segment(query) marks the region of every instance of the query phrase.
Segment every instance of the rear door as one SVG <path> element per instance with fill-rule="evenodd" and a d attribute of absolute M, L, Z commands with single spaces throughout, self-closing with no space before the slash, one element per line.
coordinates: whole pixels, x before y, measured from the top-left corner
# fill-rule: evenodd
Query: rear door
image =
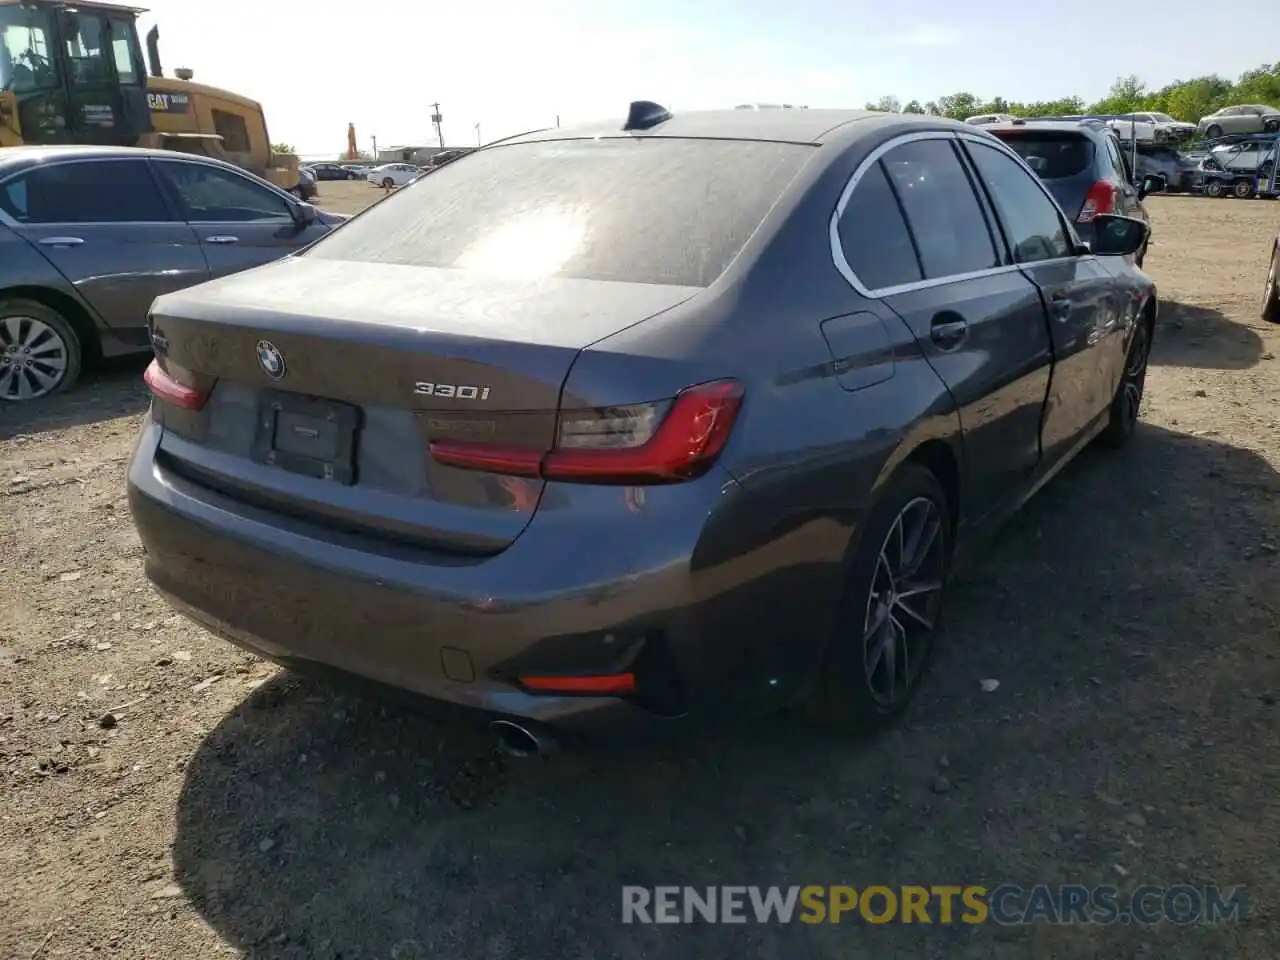
<path fill-rule="evenodd" d="M 155 297 L 207 280 L 209 272 L 194 232 L 170 210 L 144 159 L 90 159 L 42 164 L 7 179 L 0 187 L 0 206 L 15 222 L 14 230 L 38 249 L 76 288 L 105 323 L 116 329 L 145 328 L 147 313 Z"/>
<path fill-rule="evenodd" d="M 948 388 L 958 408 L 963 429 L 968 505 L 976 516 L 992 511 L 1028 480 L 1038 463 L 1041 414 L 1050 378 L 1051 350 L 1044 310 L 1036 287 L 1007 260 L 951 135 L 939 134 L 910 139 L 893 147 L 864 172 L 842 215 L 842 240 L 850 266 L 871 297 L 878 297 L 908 324 L 932 367 Z"/>
<path fill-rule="evenodd" d="M 1110 272 L 1093 255 L 1077 256 L 1072 232 L 1038 180 L 1004 152 L 975 139 L 966 139 L 965 147 L 996 210 L 1008 246 L 1022 273 L 1036 283 L 1048 313 L 1054 363 L 1040 441 L 1047 464 L 1069 453 L 1083 432 L 1109 408 L 1122 372 L 1127 329 L 1125 307 Z"/>
<path fill-rule="evenodd" d="M 328 231 L 328 225 L 317 222 L 302 226 L 295 218 L 292 200 L 266 185 L 228 168 L 195 160 L 153 160 L 157 174 L 201 242 L 212 277 L 217 278 L 275 260 L 307 245 Z"/>

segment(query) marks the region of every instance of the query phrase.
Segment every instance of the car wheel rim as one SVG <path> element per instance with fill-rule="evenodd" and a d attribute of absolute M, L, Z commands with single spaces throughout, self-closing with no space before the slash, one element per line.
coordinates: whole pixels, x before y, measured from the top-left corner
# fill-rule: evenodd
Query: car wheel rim
<path fill-rule="evenodd" d="M 52 327 L 35 318 L 17 316 L 0 319 L 0 399 L 8 401 L 25 401 L 39 398 L 55 390 L 65 377 L 69 360 L 67 343 Z"/>
<path fill-rule="evenodd" d="M 941 600 L 945 562 L 945 545 L 940 511 L 931 499 L 920 497 L 909 502 L 897 515 L 878 554 L 863 623 L 864 678 L 875 701 L 886 708 L 902 701 L 918 674 L 931 640 Z"/>
<path fill-rule="evenodd" d="M 1144 390 L 1145 378 L 1149 356 L 1149 338 L 1145 321 L 1139 321 L 1124 373 L 1123 392 L 1123 413 L 1126 426 L 1131 429 L 1137 422 Z"/>

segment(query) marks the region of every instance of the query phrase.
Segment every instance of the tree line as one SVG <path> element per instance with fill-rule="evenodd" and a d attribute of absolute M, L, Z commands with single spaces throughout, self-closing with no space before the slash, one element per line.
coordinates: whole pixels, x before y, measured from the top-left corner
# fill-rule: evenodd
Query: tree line
<path fill-rule="evenodd" d="M 904 104 L 895 96 L 883 96 L 876 102 L 866 104 L 866 109 L 888 112 L 927 114 L 961 120 L 978 114 L 1003 113 L 1026 117 L 1079 114 L 1118 114 L 1145 111 L 1164 112 L 1179 120 L 1193 123 L 1225 106 L 1241 104 L 1265 104 L 1280 107 L 1280 63 L 1263 65 L 1244 72 L 1235 83 L 1215 74 L 1172 83 L 1157 90 L 1151 90 L 1136 76 L 1118 77 L 1105 98 L 1089 104 L 1077 96 L 1027 103 L 1006 100 L 1003 96 L 985 100 L 969 92 L 959 92 L 922 104 L 917 99 Z"/>

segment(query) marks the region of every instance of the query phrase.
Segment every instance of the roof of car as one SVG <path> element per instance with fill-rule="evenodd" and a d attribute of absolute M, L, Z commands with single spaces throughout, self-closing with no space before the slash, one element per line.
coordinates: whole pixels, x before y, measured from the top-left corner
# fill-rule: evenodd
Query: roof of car
<path fill-rule="evenodd" d="M 862 131 L 883 130 L 890 126 L 958 129 L 973 133 L 974 126 L 933 116 L 910 114 L 890 114 L 861 110 L 776 108 L 754 110 L 740 109 L 683 112 L 672 110 L 670 118 L 647 129 L 624 130 L 625 115 L 613 119 L 562 127 L 532 131 L 500 142 L 507 143 L 564 139 L 584 139 L 615 136 L 728 139 L 778 141 L 816 144 L 857 139 Z"/>
<path fill-rule="evenodd" d="M 993 133 L 1002 132 L 1015 132 L 1045 130 L 1079 132 L 1095 131 L 1101 133 L 1100 129 L 1083 120 L 1056 120 L 1050 121 L 1028 120 L 1020 123 L 1009 122 L 985 125 L 983 129 Z"/>
<path fill-rule="evenodd" d="M 26 145 L 0 148 L 0 172 L 36 164 L 51 160 L 111 157 L 131 158 L 143 156 L 161 158 L 172 158 L 201 161 L 226 166 L 230 165 L 215 158 L 168 150 L 112 146 L 80 145 Z"/>

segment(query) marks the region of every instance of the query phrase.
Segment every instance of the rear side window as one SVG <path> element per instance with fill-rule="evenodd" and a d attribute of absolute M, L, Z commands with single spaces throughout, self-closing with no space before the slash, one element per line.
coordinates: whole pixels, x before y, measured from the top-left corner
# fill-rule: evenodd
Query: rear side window
<path fill-rule="evenodd" d="M 521 143 L 480 150 L 442 166 L 315 244 L 306 255 L 323 258 L 451 268 L 516 277 L 555 277 L 707 287 L 726 269 L 802 165 L 813 155 L 813 147 L 773 142 L 651 138 L 606 138 L 602 139 Z"/>
<path fill-rule="evenodd" d="M 7 181 L 0 189 L 0 207 L 17 221 L 30 224 L 162 222 L 172 219 L 156 183 L 143 160 L 110 160 L 53 164 L 37 167 Z"/>
<path fill-rule="evenodd" d="M 1014 134 L 1000 133 L 1001 139 L 1024 160 L 1038 176 L 1047 180 L 1074 177 L 1085 173 L 1091 165 L 1094 155 L 1092 142 L 1086 137 L 1074 134 L 1051 135 L 1018 133 Z"/>
<path fill-rule="evenodd" d="M 838 223 L 839 238 L 846 261 L 860 282 L 868 289 L 876 290 L 919 281 L 923 276 L 912 240 L 901 210 L 881 165 L 878 161 L 865 171 L 855 187 Z"/>
<path fill-rule="evenodd" d="M 999 262 L 985 218 L 967 175 L 949 140 L 934 139 L 910 142 L 889 151 L 880 161 L 891 180 L 904 212 L 927 279 L 938 279 L 994 268 Z"/>

